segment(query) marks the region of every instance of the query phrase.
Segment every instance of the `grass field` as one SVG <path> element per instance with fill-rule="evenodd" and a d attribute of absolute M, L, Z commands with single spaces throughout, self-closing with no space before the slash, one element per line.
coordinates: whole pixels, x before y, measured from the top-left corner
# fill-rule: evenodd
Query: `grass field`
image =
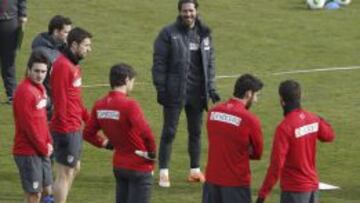
<path fill-rule="evenodd" d="M 265 140 L 265 152 L 262 160 L 252 163 L 253 180 L 252 189 L 254 198 L 266 172 L 274 128 L 282 117 L 277 94 L 277 87 L 280 81 L 291 78 L 301 82 L 304 90 L 303 106 L 309 110 L 317 112 L 330 121 L 333 125 L 338 137 L 333 144 L 318 146 L 318 167 L 321 181 L 337 185 L 343 189 L 337 191 L 321 192 L 321 203 L 360 203 L 360 158 L 359 154 L 360 134 L 358 130 L 360 117 L 360 69 L 276 75 L 272 73 L 321 68 L 360 66 L 360 34 L 359 30 L 360 2 L 354 1 L 349 7 L 334 11 L 308 11 L 303 0 L 260 0 L 250 1 L 228 0 L 202 0 L 200 4 L 200 13 L 204 20 L 212 27 L 216 53 L 217 76 L 229 76 L 250 72 L 260 77 L 265 83 L 259 103 L 252 108 L 262 121 Z M 139 73 L 136 86 L 132 96 L 139 100 L 150 123 L 158 141 L 162 123 L 161 110 L 156 101 L 151 79 L 152 51 L 153 40 L 164 25 L 174 21 L 177 14 L 176 1 L 162 0 L 145 1 L 141 0 L 66 0 L 58 1 L 28 1 L 29 21 L 27 25 L 23 48 L 18 54 L 17 63 L 17 76 L 19 80 L 23 77 L 25 64 L 30 52 L 30 42 L 36 34 L 47 29 L 48 20 L 55 14 L 61 14 L 71 17 L 75 25 L 86 28 L 93 33 L 93 51 L 87 59 L 82 62 L 84 85 L 106 84 L 110 65 L 119 62 L 126 62 L 133 65 Z M 112 174 L 111 153 L 85 144 L 82 161 L 82 170 L 75 182 L 69 196 L 68 203 L 97 203 L 114 202 L 114 179 Z M 184 117 L 182 116 L 174 146 L 171 167 L 172 188 L 163 189 L 154 184 L 152 203 L 201 203 L 201 184 L 190 185 L 185 180 L 188 172 L 187 139 Z M 3 104 L 0 107 L 0 203 L 12 203 L 21 202 L 22 191 L 15 165 L 11 153 L 14 131 L 11 107 Z M 94 101 L 108 91 L 108 87 L 84 87 L 84 101 L 90 109 Z M 233 85 L 235 78 L 218 78 L 217 85 L 223 100 L 231 96 Z M 274 203 L 279 201 L 279 190 L 277 185 L 267 202 Z M 204 128 L 202 162 L 204 168 L 207 152 L 206 133 Z M 5 97 L 2 85 L 0 91 L 0 98 L 3 102 Z"/>

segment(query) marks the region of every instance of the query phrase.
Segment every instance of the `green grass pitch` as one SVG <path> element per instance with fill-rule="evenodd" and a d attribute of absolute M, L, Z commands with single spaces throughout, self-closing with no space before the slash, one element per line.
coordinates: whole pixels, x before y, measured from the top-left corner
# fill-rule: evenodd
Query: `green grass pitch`
<path fill-rule="evenodd" d="M 322 203 L 360 203 L 360 158 L 359 154 L 360 136 L 358 128 L 360 124 L 360 70 L 332 71 L 277 75 L 272 74 L 279 72 L 323 68 L 360 66 L 360 33 L 359 29 L 360 3 L 355 0 L 347 7 L 334 11 L 311 11 L 306 8 L 304 0 L 258 0 L 250 1 L 228 0 L 202 0 L 199 10 L 202 17 L 212 29 L 216 52 L 217 76 L 236 75 L 249 72 L 258 76 L 264 81 L 265 85 L 258 102 L 252 109 L 262 121 L 265 140 L 265 149 L 262 161 L 252 162 L 252 184 L 253 200 L 264 177 L 268 165 L 273 133 L 275 127 L 282 117 L 277 94 L 277 87 L 280 81 L 291 78 L 300 81 L 304 90 L 303 106 L 309 110 L 317 112 L 331 122 L 337 134 L 335 142 L 328 145 L 318 144 L 318 168 L 321 181 L 341 186 L 341 190 L 320 193 Z M 32 39 L 38 33 L 46 30 L 49 19 L 56 14 L 70 16 L 76 26 L 84 27 L 93 33 L 93 52 L 82 62 L 84 85 L 107 84 L 108 71 L 111 65 L 118 62 L 125 62 L 134 66 L 138 73 L 135 89 L 131 96 L 139 100 L 155 134 L 158 144 L 162 121 L 161 108 L 157 104 L 151 77 L 152 53 L 152 44 L 159 30 L 165 25 L 174 21 L 177 14 L 177 1 L 161 0 L 148 1 L 144 0 L 64 0 L 60 1 L 36 0 L 28 2 L 28 10 L 29 20 L 26 26 L 22 49 L 17 55 L 17 76 L 19 81 L 23 77 Z M 112 174 L 111 153 L 85 144 L 82 159 L 82 169 L 73 186 L 68 199 L 68 203 L 97 203 L 114 202 L 114 179 Z M 188 172 L 187 137 L 184 115 L 182 115 L 174 146 L 170 172 L 173 187 L 166 189 L 157 187 L 157 171 L 155 171 L 155 182 L 152 195 L 152 203 L 201 203 L 201 184 L 187 184 L 186 177 Z M 20 203 L 23 195 L 16 168 L 11 153 L 14 131 L 12 113 L 10 106 L 2 104 L 0 108 L 0 203 Z M 94 101 L 108 91 L 108 87 L 85 88 L 83 97 L 87 107 L 91 108 Z M 234 78 L 219 78 L 216 83 L 223 100 L 231 97 Z M 207 148 L 206 129 L 203 130 L 202 169 L 206 163 Z M 274 203 L 279 201 L 279 187 L 276 186 L 267 202 Z M 1 84 L 0 91 L 0 100 L 5 101 L 4 90 Z"/>

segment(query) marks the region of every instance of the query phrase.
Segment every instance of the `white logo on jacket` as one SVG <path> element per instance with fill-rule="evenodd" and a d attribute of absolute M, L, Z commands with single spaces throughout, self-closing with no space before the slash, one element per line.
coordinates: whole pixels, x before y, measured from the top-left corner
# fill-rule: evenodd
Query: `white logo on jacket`
<path fill-rule="evenodd" d="M 211 112 L 210 119 L 211 120 L 227 123 L 232 125 L 239 126 L 241 122 L 242 119 L 239 117 L 232 115 L 220 112 Z"/>
<path fill-rule="evenodd" d="M 318 132 L 319 128 L 319 123 L 315 122 L 317 123 L 314 123 L 300 127 L 295 129 L 295 137 L 298 138 L 308 135 L 315 132 Z"/>
<path fill-rule="evenodd" d="M 39 187 L 39 183 L 40 182 L 36 181 L 34 182 L 33 183 L 33 188 L 36 189 Z"/>
<path fill-rule="evenodd" d="M 205 37 L 203 41 L 204 45 L 204 50 L 210 50 L 210 41 L 209 37 L 206 37 L 206 39 Z"/>
<path fill-rule="evenodd" d="M 120 113 L 119 111 L 111 110 L 97 110 L 97 118 L 100 119 L 106 119 L 119 120 L 120 118 Z"/>
<path fill-rule="evenodd" d="M 78 78 L 74 80 L 73 83 L 73 87 L 80 87 L 82 84 L 82 79 L 80 78 Z"/>
<path fill-rule="evenodd" d="M 46 107 L 47 101 L 46 99 L 41 99 L 36 105 L 36 109 L 41 109 Z"/>

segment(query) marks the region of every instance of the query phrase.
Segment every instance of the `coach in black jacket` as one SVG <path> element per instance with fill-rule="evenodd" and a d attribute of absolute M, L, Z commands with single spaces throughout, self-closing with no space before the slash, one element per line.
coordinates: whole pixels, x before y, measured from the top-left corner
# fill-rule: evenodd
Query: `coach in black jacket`
<path fill-rule="evenodd" d="M 165 187 L 170 187 L 168 171 L 168 167 L 171 151 L 171 146 L 175 136 L 179 118 L 183 107 L 186 113 L 187 119 L 189 138 L 189 143 L 188 150 L 190 157 L 190 169 L 189 181 L 203 181 L 204 179 L 199 167 L 200 157 L 200 138 L 203 112 L 208 106 L 209 97 L 214 102 L 220 101 L 220 97 L 216 92 L 214 83 L 215 75 L 214 52 L 211 40 L 210 29 L 198 18 L 197 13 L 198 4 L 196 0 L 179 0 L 178 5 L 179 15 L 176 22 L 162 29 L 155 41 L 154 49 L 152 73 L 153 81 L 157 91 L 157 100 L 159 104 L 163 106 L 163 111 L 164 121 L 160 144 L 159 155 L 160 180 L 159 185 Z"/>
<path fill-rule="evenodd" d="M 26 12 L 26 0 L 0 0 L 0 62 L 1 76 L 2 76 L 7 97 L 7 103 L 11 103 L 13 93 L 16 87 L 15 66 L 16 49 L 18 42 L 19 32 L 20 27 L 27 21 Z"/>

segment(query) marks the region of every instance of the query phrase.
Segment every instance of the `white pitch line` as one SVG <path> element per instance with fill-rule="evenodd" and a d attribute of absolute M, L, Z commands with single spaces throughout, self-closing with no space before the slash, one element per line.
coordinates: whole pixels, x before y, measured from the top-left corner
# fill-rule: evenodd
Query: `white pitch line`
<path fill-rule="evenodd" d="M 353 70 L 360 69 L 360 66 L 350 66 L 348 67 L 337 67 L 325 68 L 307 69 L 280 72 L 270 73 L 270 75 L 282 75 L 293 74 L 304 73 L 323 72 L 340 71 Z M 242 75 L 240 74 L 237 74 L 233 75 L 224 75 L 216 76 L 216 80 L 217 79 L 236 78 Z M 81 87 L 86 88 L 103 87 L 107 87 L 110 85 L 106 84 L 95 84 L 91 85 L 84 85 Z M 145 84 L 149 84 L 145 82 L 139 82 L 135 84 L 138 84 L 140 85 Z"/>
<path fill-rule="evenodd" d="M 304 73 L 321 72 L 339 71 L 347 70 L 351 70 L 360 69 L 360 66 L 352 66 L 348 67 L 337 67 L 325 68 L 311 69 L 303 70 L 287 71 L 283 72 L 271 73 L 271 75 L 282 75 L 291 74 Z"/>

